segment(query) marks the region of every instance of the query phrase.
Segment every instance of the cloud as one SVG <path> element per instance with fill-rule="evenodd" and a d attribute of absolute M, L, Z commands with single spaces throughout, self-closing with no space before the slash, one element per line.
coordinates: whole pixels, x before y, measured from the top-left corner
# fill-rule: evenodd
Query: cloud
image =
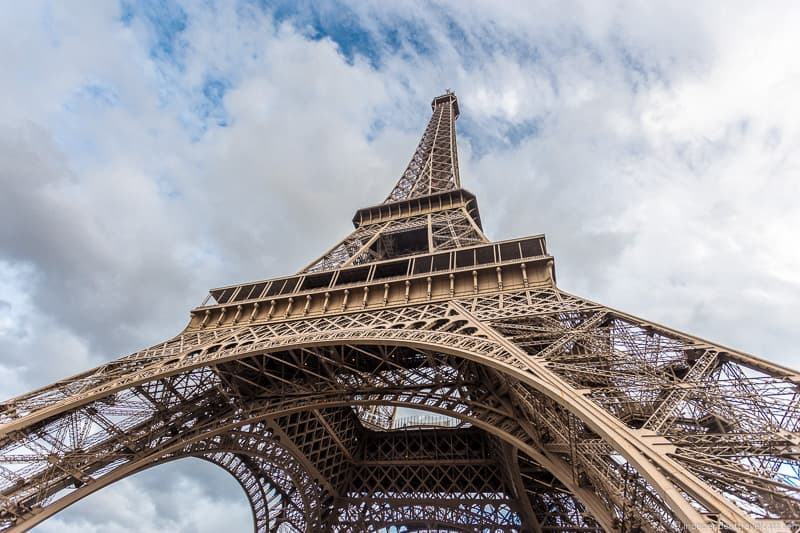
<path fill-rule="evenodd" d="M 180 330 L 209 287 L 295 272 L 347 232 L 354 210 L 382 200 L 409 159 L 427 119 L 429 99 L 448 86 L 458 92 L 462 113 L 458 126 L 463 185 L 478 195 L 487 232 L 496 239 L 546 232 L 562 288 L 795 367 L 800 293 L 800 249 L 794 244 L 798 225 L 800 78 L 799 9 L 792 4 L 528 3 L 337 3 L 295 9 L 295 3 L 129 1 L 91 5 L 26 2 L 0 21 L 0 62 L 8 68 L 0 111 L 0 388 L 7 397 L 157 342 Z M 49 523 L 65 531 L 194 530 L 189 518 L 168 515 L 149 480 L 167 480 L 175 464 L 137 476 L 92 497 Z M 188 515 L 217 500 L 197 466 L 188 461 L 171 490 L 200 497 L 179 502 Z M 123 500 L 143 511 L 138 524 L 113 511 Z M 244 506 L 242 495 L 231 488 L 230 500 Z"/>
<path fill-rule="evenodd" d="M 190 458 L 166 464 L 122 480 L 109 489 L 102 490 L 79 502 L 62 515 L 57 515 L 36 528 L 37 533 L 156 533 L 166 531 L 178 533 L 213 533 L 221 531 L 247 531 L 252 529 L 252 516 L 243 490 L 231 476 L 219 467 L 198 459 Z"/>

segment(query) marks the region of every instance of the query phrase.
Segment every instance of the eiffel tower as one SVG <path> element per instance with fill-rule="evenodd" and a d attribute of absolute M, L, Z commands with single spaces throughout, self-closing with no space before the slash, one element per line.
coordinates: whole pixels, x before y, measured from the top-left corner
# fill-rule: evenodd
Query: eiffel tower
<path fill-rule="evenodd" d="M 484 235 L 476 197 L 460 186 L 455 127 L 460 105 L 450 90 L 432 101 L 432 116 L 409 165 L 384 202 L 355 212 L 353 232 L 295 275 L 213 289 L 177 337 L 1 404 L 0 409 L 0 530 L 25 531 L 82 498 L 125 477 L 179 458 L 198 457 L 224 468 L 240 483 L 252 509 L 255 531 L 490 531 L 553 532 L 800 531 L 800 373 L 565 292 L 556 287 L 554 265 L 543 235 L 493 242 Z"/>

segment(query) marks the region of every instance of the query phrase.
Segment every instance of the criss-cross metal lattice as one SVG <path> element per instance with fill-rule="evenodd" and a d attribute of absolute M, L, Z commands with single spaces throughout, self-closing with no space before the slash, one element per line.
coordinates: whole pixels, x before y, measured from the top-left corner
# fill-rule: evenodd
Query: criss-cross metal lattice
<path fill-rule="evenodd" d="M 0 410 L 0 531 L 23 531 L 91 493 L 139 471 L 185 457 L 198 457 L 224 468 L 239 481 L 253 510 L 255 531 L 508 531 L 800 531 L 800 376 L 795 371 L 565 293 L 555 286 L 553 261 L 541 236 L 491 243 L 482 232 L 475 196 L 460 188 L 455 141 L 456 98 L 450 93 L 435 99 L 433 117 L 411 164 L 386 202 L 356 212 L 354 232 L 297 275 L 216 289 L 191 314 L 190 324 L 175 338 L 3 403 Z"/>
<path fill-rule="evenodd" d="M 455 121 L 459 114 L 459 107 L 454 93 L 448 92 L 432 101 L 433 114 L 418 146 L 404 173 L 385 201 L 387 203 L 428 195 L 435 192 L 460 188 L 460 180 L 458 168 Z"/>

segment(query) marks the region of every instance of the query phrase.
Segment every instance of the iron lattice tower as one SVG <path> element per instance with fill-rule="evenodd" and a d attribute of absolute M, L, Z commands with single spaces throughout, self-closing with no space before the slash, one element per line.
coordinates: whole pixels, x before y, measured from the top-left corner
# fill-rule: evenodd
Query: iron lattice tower
<path fill-rule="evenodd" d="M 146 468 L 187 456 L 199 457 L 226 469 L 239 481 L 251 504 L 256 531 L 379 531 L 394 526 L 407 531 L 800 531 L 800 375 L 792 370 L 560 291 L 543 235 L 492 243 L 483 233 L 475 196 L 460 187 L 455 127 L 460 107 L 451 92 L 433 99 L 433 115 L 407 169 L 384 203 L 356 211 L 353 232 L 296 275 L 214 289 L 177 337 L 2 404 L 0 418 L 0 530 L 24 531 L 90 493 Z"/>

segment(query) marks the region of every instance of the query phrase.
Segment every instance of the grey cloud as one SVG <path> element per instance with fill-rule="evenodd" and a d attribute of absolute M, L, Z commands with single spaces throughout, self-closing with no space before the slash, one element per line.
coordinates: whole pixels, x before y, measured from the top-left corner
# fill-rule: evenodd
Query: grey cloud
<path fill-rule="evenodd" d="M 166 217 L 158 219 L 155 195 L 141 189 L 130 177 L 110 174 L 79 179 L 73 174 L 45 132 L 34 126 L 0 131 L 0 180 L 4 193 L 0 202 L 0 243 L 5 261 L 32 266 L 35 272 L 25 290 L 30 292 L 38 312 L 83 336 L 98 350 L 114 353 L 149 340 L 137 330 L 147 327 L 144 322 L 160 318 L 165 306 L 176 314 L 170 319 L 175 327 L 185 318 L 188 267 L 178 255 L 185 246 L 176 234 L 169 235 L 170 220 Z M 178 312 L 178 304 L 183 304 L 183 313 Z"/>
<path fill-rule="evenodd" d="M 78 503 L 66 513 L 44 523 L 34 530 L 43 533 L 57 532 L 126 533 L 155 533 L 165 531 L 180 533 L 215 533 L 219 531 L 247 531 L 252 529 L 252 518 L 243 490 L 233 478 L 219 467 L 198 459 L 182 459 L 138 474 L 120 482 L 111 489 L 106 489 Z"/>

